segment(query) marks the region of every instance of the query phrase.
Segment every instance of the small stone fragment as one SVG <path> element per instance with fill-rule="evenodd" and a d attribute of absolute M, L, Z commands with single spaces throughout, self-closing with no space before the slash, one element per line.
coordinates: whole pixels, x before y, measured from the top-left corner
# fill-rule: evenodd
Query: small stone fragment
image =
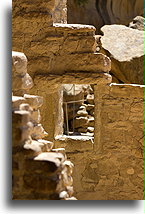
<path fill-rule="evenodd" d="M 93 105 L 94 105 L 94 94 L 88 94 L 86 100 L 87 98 L 87 103 Z"/>

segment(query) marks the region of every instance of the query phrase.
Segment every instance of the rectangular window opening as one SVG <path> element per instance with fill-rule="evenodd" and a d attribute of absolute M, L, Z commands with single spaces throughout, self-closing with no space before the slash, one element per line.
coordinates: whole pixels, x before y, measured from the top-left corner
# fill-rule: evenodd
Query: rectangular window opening
<path fill-rule="evenodd" d="M 69 136 L 85 136 L 94 137 L 94 89 L 93 85 L 83 84 L 64 84 L 63 87 L 63 107 L 64 119 L 63 130 L 63 134 Z"/>

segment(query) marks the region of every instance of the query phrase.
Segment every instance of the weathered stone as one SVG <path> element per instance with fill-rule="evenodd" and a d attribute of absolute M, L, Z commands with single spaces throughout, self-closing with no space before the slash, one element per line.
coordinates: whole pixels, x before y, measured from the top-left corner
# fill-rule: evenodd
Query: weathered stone
<path fill-rule="evenodd" d="M 64 157 L 66 157 L 66 153 L 64 148 L 56 148 L 58 149 L 53 149 L 50 151 L 60 153 L 64 155 Z"/>
<path fill-rule="evenodd" d="M 31 136 L 33 140 L 34 139 L 36 140 L 39 139 L 46 137 L 48 134 L 44 129 L 41 124 L 37 124 L 35 125 L 34 123 L 34 125 Z"/>
<path fill-rule="evenodd" d="M 29 117 L 30 117 L 29 112 L 25 111 L 14 111 L 12 114 L 12 140 L 13 146 L 17 146 L 18 144 L 18 146 L 22 144 L 28 139 L 30 134 L 30 130 L 28 125 Z"/>
<path fill-rule="evenodd" d="M 62 191 L 59 195 L 59 196 L 61 199 L 64 198 L 68 198 L 69 196 L 67 192 L 66 191 Z"/>
<path fill-rule="evenodd" d="M 74 191 L 72 186 L 67 186 L 66 188 L 69 195 L 70 198 L 72 195 L 73 195 Z"/>
<path fill-rule="evenodd" d="M 81 110 L 77 111 L 77 117 L 80 117 L 78 116 L 82 117 L 86 117 L 88 114 L 88 112 L 84 110 Z"/>
<path fill-rule="evenodd" d="M 63 160 L 64 162 L 64 156 L 60 153 L 48 152 L 50 153 L 44 152 L 38 155 L 38 156 L 34 158 L 34 160 L 39 161 L 46 161 L 55 163 L 55 164 L 58 168 Z"/>
<path fill-rule="evenodd" d="M 38 154 L 42 152 L 41 146 L 43 146 L 38 143 L 36 142 L 38 141 L 32 141 L 32 143 L 27 143 L 24 145 L 24 149 L 28 150 L 32 150 L 35 154 Z"/>
<path fill-rule="evenodd" d="M 88 121 L 88 126 L 93 127 L 94 127 L 94 123 L 95 121 L 93 116 L 89 116 Z"/>
<path fill-rule="evenodd" d="M 87 127 L 85 128 L 81 127 L 83 128 L 79 128 L 76 130 L 80 133 L 86 133 L 87 131 Z"/>
<path fill-rule="evenodd" d="M 35 5 L 33 2 L 29 2 L 25 0 L 21 1 L 21 5 L 18 0 L 14 0 L 13 3 L 13 20 L 12 24 L 13 28 L 13 33 L 18 31 L 19 33 L 23 33 L 27 34 L 30 33 L 34 34 L 34 32 L 35 32 L 39 33 L 40 29 L 45 31 L 46 27 L 51 26 L 52 26 L 53 22 L 52 17 L 52 12 L 54 7 L 55 1 L 53 0 L 44 0 L 46 1 L 39 0 L 35 1 Z"/>
<path fill-rule="evenodd" d="M 87 128 L 88 132 L 89 132 L 93 133 L 94 131 L 94 127 L 89 127 Z"/>
<path fill-rule="evenodd" d="M 144 29 L 144 17 L 140 16 L 138 16 L 134 18 L 132 22 L 130 22 L 129 27 L 135 29 L 137 29 L 143 31 Z"/>
<path fill-rule="evenodd" d="M 88 94 L 86 99 L 88 104 L 94 105 L 94 94 Z"/>
<path fill-rule="evenodd" d="M 25 100 L 26 98 L 27 104 L 28 102 L 30 106 L 36 110 L 40 107 L 42 106 L 43 102 L 43 98 L 41 96 L 37 96 L 26 94 L 24 96 Z"/>
<path fill-rule="evenodd" d="M 55 0 L 55 4 L 53 14 L 53 22 L 56 23 L 67 23 L 67 0 L 60 0 L 62 1 L 58 0 Z"/>
<path fill-rule="evenodd" d="M 89 111 L 93 110 L 94 109 L 94 105 L 92 104 L 87 104 L 86 106 L 86 110 Z"/>
<path fill-rule="evenodd" d="M 42 146 L 43 144 L 42 148 L 42 152 L 44 152 L 49 151 L 53 148 L 54 144 L 53 142 L 41 139 L 38 139 L 38 141 Z"/>
<path fill-rule="evenodd" d="M 20 104 L 25 103 L 25 99 L 23 97 L 13 96 L 12 97 L 12 109 L 15 110 L 19 110 L 19 108 Z"/>
<path fill-rule="evenodd" d="M 93 149 L 93 142 L 91 137 L 85 136 L 86 137 L 78 136 L 66 136 L 60 137 L 58 136 L 55 140 L 55 145 L 56 147 L 60 145 L 61 144 L 64 149 L 65 147 L 66 153 L 69 152 L 77 152 L 88 151 Z M 80 142 L 82 143 L 79 143 Z"/>
<path fill-rule="evenodd" d="M 143 46 L 144 48 L 144 35 L 143 31 L 137 31 L 139 30 L 129 28 L 122 25 L 107 25 L 101 28 L 101 29 L 104 34 L 101 39 L 103 49 L 111 59 L 112 63 L 112 67 L 111 72 L 117 79 L 124 83 L 130 83 L 143 84 L 143 67 L 144 51 Z"/>
<path fill-rule="evenodd" d="M 15 71 L 13 72 L 19 73 L 17 74 L 23 75 L 27 73 L 27 59 L 25 55 L 23 54 L 25 53 L 17 52 L 13 51 L 12 54 L 12 58 L 13 64 L 15 68 Z"/>
<path fill-rule="evenodd" d="M 12 89 L 13 91 L 24 90 L 28 90 L 32 88 L 33 87 L 33 83 L 32 79 L 28 73 L 27 73 L 23 75 L 14 74 L 12 84 Z"/>
<path fill-rule="evenodd" d="M 83 127 L 87 127 L 88 125 L 88 118 L 86 117 L 76 117 L 74 121 L 74 127 L 76 128 Z"/>
<path fill-rule="evenodd" d="M 31 114 L 30 119 L 33 123 L 40 123 L 41 119 L 40 110 L 39 109 L 37 110 L 33 110 Z"/>
<path fill-rule="evenodd" d="M 82 89 L 83 86 L 82 85 L 72 84 L 64 84 L 63 87 L 63 101 L 66 102 L 73 101 L 71 102 L 76 101 L 82 100 L 84 99 L 84 95 Z M 83 102 L 81 101 L 77 103 L 75 104 L 80 104 Z"/>
<path fill-rule="evenodd" d="M 30 116 L 32 111 L 33 111 L 29 104 L 25 103 L 21 103 L 23 104 L 20 104 L 19 108 L 20 112 L 22 109 L 22 111 L 26 111 L 30 112 Z"/>
<path fill-rule="evenodd" d="M 89 113 L 91 116 L 94 116 L 94 109 L 91 109 Z"/>

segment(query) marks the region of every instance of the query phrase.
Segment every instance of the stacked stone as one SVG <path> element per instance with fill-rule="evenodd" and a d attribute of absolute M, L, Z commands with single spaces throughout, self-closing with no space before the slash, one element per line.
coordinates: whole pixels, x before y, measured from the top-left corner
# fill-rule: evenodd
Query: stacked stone
<path fill-rule="evenodd" d="M 13 84 L 12 108 L 12 139 L 13 145 L 12 154 L 13 162 L 12 160 L 13 172 L 13 199 L 23 199 L 56 200 L 76 200 L 72 197 L 73 193 L 73 181 L 71 176 L 72 172 L 73 164 L 67 160 L 64 149 L 53 149 L 53 142 L 47 141 L 43 139 L 47 134 L 40 123 L 41 118 L 39 109 L 43 103 L 43 98 L 39 96 L 30 95 L 25 93 L 25 89 L 23 86 L 28 84 L 30 81 L 32 86 L 32 81 L 31 77 L 27 73 L 27 60 L 24 54 L 15 52 L 13 54 L 13 82 L 17 82 L 17 86 L 19 85 L 21 90 Z M 23 78 L 28 76 L 28 83 L 27 82 L 27 78 Z M 28 86 L 26 91 L 28 92 Z M 30 89 L 30 83 L 29 86 Z"/>
<path fill-rule="evenodd" d="M 74 96 L 73 97 L 71 92 L 71 96 L 67 93 L 68 94 L 64 93 L 64 101 L 68 100 L 69 99 L 77 101 L 74 106 L 73 103 L 67 105 L 68 121 L 70 134 L 74 131 L 73 135 L 84 135 L 93 137 L 94 135 L 94 92 L 92 87 L 90 86 L 92 85 L 82 85 Z M 65 107 L 66 107 L 64 104 L 64 122 L 66 123 L 66 110 Z M 65 132 L 67 135 L 66 128 L 66 124 L 63 126 L 65 127 Z M 74 86 L 78 89 L 78 85 Z M 74 121 L 73 119 L 74 116 Z M 80 103 L 79 101 L 80 99 Z"/>

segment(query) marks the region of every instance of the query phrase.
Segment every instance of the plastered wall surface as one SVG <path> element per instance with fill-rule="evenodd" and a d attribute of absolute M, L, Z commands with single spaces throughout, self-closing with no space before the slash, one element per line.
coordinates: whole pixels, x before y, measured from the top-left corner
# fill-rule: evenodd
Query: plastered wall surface
<path fill-rule="evenodd" d="M 92 140 L 87 140 L 77 139 L 77 141 L 70 139 L 57 140 L 55 145 L 64 146 L 68 157 L 74 164 L 74 171 L 73 175 L 75 195 L 79 200 L 138 200 L 143 199 L 143 139 L 144 135 L 143 130 L 143 94 L 144 86 L 111 84 L 106 89 L 96 86 L 95 95 L 95 137 L 94 144 Z"/>

